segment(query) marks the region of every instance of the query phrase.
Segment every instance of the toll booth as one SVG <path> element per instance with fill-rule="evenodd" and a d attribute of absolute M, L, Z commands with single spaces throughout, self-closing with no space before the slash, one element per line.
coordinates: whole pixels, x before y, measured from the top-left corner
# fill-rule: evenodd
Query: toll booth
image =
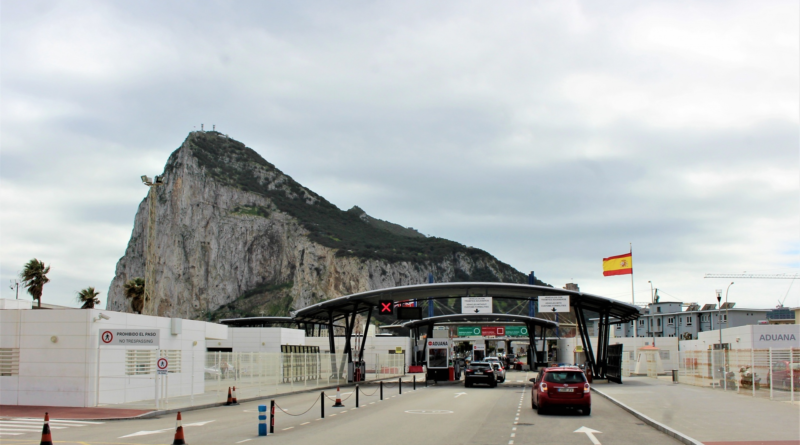
<path fill-rule="evenodd" d="M 427 355 L 426 359 L 427 369 L 427 379 L 437 381 L 445 381 L 449 380 L 450 374 L 449 370 L 453 359 L 451 343 L 450 339 L 440 339 L 432 338 L 427 340 Z"/>
<path fill-rule="evenodd" d="M 485 344 L 473 344 L 472 347 L 473 350 L 472 361 L 483 361 L 486 356 L 486 348 Z"/>

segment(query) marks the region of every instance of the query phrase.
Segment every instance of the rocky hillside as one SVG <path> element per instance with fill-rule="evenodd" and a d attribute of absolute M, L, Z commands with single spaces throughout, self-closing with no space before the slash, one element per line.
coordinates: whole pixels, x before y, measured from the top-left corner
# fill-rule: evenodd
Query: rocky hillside
<path fill-rule="evenodd" d="M 230 316 L 281 315 L 319 301 L 366 290 L 423 283 L 432 272 L 437 282 L 456 281 L 480 281 L 527 282 L 523 274 L 484 251 L 439 238 L 425 236 L 413 229 L 372 217 L 356 206 L 345 212 L 295 181 L 243 144 L 216 132 L 192 132 L 168 160 L 164 171 L 165 185 L 157 188 L 157 228 L 156 307 L 159 315 L 211 319 Z M 131 278 L 144 276 L 148 199 L 144 199 L 138 208 L 131 238 L 125 253 L 118 263 L 108 294 L 107 309 L 130 311 L 130 302 L 123 297 L 123 284 Z"/>

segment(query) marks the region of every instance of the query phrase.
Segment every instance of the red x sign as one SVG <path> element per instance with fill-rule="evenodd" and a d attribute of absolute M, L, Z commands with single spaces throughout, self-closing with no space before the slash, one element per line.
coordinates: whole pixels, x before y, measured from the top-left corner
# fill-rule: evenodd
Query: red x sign
<path fill-rule="evenodd" d="M 390 315 L 393 314 L 393 310 L 394 302 L 391 300 L 383 300 L 379 301 L 379 313 L 382 314 L 386 314 Z"/>

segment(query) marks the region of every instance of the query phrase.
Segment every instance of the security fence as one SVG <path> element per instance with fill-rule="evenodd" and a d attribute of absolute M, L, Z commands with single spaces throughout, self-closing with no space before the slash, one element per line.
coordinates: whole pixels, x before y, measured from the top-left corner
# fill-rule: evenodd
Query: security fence
<path fill-rule="evenodd" d="M 772 348 L 766 349 L 703 350 L 680 352 L 678 379 L 680 383 L 736 392 L 741 394 L 781 401 L 800 401 L 800 348 Z"/>
<path fill-rule="evenodd" d="M 97 405 L 105 406 L 110 405 L 144 409 L 170 409 L 226 402 L 229 388 L 237 399 L 264 397 L 301 390 L 342 385 L 348 383 L 347 354 L 315 353 L 206 352 L 204 351 L 170 358 L 169 372 L 158 376 L 155 363 L 157 356 L 165 356 L 165 351 L 138 350 L 135 354 L 105 354 L 100 357 Z M 365 353 L 361 381 L 368 381 L 404 375 L 405 368 L 404 355 L 371 353 Z"/>

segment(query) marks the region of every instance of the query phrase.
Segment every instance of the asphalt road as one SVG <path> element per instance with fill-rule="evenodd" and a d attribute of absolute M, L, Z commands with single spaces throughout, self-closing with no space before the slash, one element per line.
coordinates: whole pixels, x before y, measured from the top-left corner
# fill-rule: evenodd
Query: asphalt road
<path fill-rule="evenodd" d="M 423 388 L 419 383 L 415 392 L 407 385 L 400 396 L 396 384 L 384 388 L 384 401 L 379 401 L 378 385 L 365 385 L 360 396 L 360 408 L 355 408 L 355 397 L 352 388 L 343 389 L 344 408 L 332 408 L 333 401 L 325 400 L 325 419 L 321 418 L 319 393 L 297 394 L 276 399 L 278 405 L 290 414 L 278 411 L 274 436 L 257 437 L 257 406 L 269 401 L 243 403 L 234 407 L 219 407 L 182 413 L 186 442 L 192 445 L 269 443 L 274 444 L 362 444 L 400 445 L 489 444 L 506 445 L 537 443 L 585 445 L 608 444 L 623 444 L 674 445 L 678 442 L 642 423 L 636 418 L 597 395 L 593 395 L 592 416 L 584 416 L 579 412 L 565 411 L 547 415 L 539 415 L 531 409 L 529 375 L 510 372 L 506 383 L 496 388 L 481 387 L 465 388 L 461 385 L 446 385 Z M 175 430 L 175 415 L 165 415 L 160 418 L 117 421 L 69 426 L 52 430 L 55 443 L 93 445 L 172 444 Z M 28 432 L 18 436 L 1 438 L 3 444 L 34 445 L 39 443 L 40 433 Z M 584 432 L 574 432 L 582 428 L 592 429 L 595 442 Z"/>

